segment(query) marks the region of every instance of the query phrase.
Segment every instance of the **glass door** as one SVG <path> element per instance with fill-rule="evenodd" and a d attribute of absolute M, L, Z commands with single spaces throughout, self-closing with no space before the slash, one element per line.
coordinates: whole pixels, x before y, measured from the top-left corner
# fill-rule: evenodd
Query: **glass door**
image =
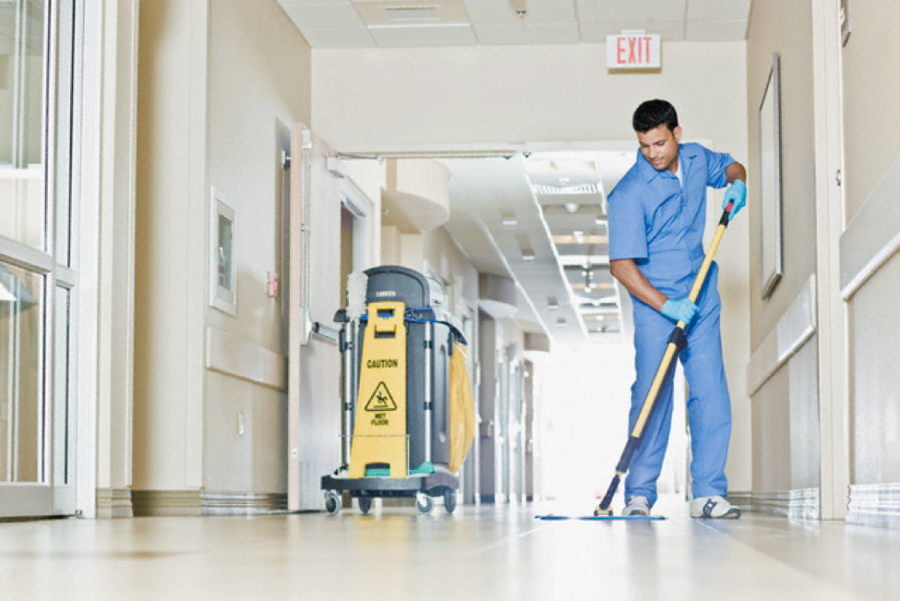
<path fill-rule="evenodd" d="M 14 0 L 0 3 L 0 517 L 60 515 L 75 512 L 70 434 L 73 420 L 70 409 L 70 310 L 76 275 L 71 259 L 71 166 L 73 63 L 75 8 L 74 0 Z"/>

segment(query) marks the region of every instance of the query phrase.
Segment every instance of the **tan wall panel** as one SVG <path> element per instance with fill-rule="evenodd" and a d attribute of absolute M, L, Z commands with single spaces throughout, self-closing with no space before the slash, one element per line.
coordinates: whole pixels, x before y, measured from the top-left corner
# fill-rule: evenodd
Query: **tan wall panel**
<path fill-rule="evenodd" d="M 845 165 L 846 220 L 850 220 L 868 198 L 872 191 L 900 155 L 895 143 L 900 134 L 900 121 L 891 117 L 891 107 L 900 95 L 900 72 L 897 68 L 897 62 L 900 58 L 900 38 L 897 34 L 897 25 L 900 21 L 900 4 L 892 0 L 870 0 L 866 2 L 850 2 L 852 34 L 843 50 Z"/>
<path fill-rule="evenodd" d="M 797 2 L 787 3 L 774 0 L 761 0 L 754 3 L 748 35 L 748 54 L 747 67 L 748 89 L 751 207 L 750 234 L 751 347 L 754 351 L 781 317 L 815 269 L 815 250 L 814 125 L 813 121 L 811 14 L 809 3 Z M 784 275 L 768 300 L 761 300 L 760 261 L 761 235 L 759 213 L 753 211 L 753 203 L 759 200 L 752 192 L 759 189 L 759 107 L 769 75 L 773 55 L 776 51 L 781 55 L 782 211 Z"/>
<path fill-rule="evenodd" d="M 850 347 L 853 372 L 851 380 L 852 413 L 851 426 L 852 463 L 851 482 L 855 484 L 891 483 L 900 481 L 900 456 L 896 451 L 900 442 L 900 372 L 897 368 L 897 349 L 900 344 L 900 315 L 896 310 L 896 300 L 900 294 L 900 260 L 895 256 L 870 279 L 853 297 L 849 305 Z"/>
<path fill-rule="evenodd" d="M 759 0 L 753 6 L 748 32 L 747 68 L 750 210 L 749 276 L 751 352 L 757 352 L 774 331 L 791 326 L 783 321 L 792 317 L 791 309 L 815 272 L 815 197 L 812 29 L 812 15 L 809 3 Z M 752 399 L 753 427 L 753 491 L 762 493 L 783 492 L 794 488 L 818 486 L 818 431 L 817 352 L 814 337 L 804 343 L 798 352 L 782 364 L 770 379 L 757 390 Z M 780 54 L 781 146 L 783 277 L 767 300 L 761 299 L 761 220 L 755 204 L 760 200 L 753 192 L 760 189 L 759 170 L 759 108 L 768 80 L 774 53 Z M 810 322 L 808 316 L 797 326 L 804 327 Z M 797 447 L 800 442 L 813 447 Z"/>
<path fill-rule="evenodd" d="M 764 493 L 786 491 L 791 489 L 790 383 L 789 370 L 783 368 L 763 385 L 753 399 L 753 477 L 752 490 L 756 493 Z"/>

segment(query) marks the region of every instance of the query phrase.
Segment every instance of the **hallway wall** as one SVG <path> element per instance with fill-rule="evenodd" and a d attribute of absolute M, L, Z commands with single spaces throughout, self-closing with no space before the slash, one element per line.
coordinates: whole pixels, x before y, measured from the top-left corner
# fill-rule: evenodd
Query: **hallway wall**
<path fill-rule="evenodd" d="M 753 494 L 755 504 L 781 512 L 806 511 L 805 504 L 812 504 L 810 511 L 817 512 L 819 477 L 818 409 L 816 327 L 814 279 L 816 267 L 815 193 L 815 136 L 813 114 L 813 71 L 812 20 L 810 2 L 783 3 L 776 0 L 756 0 L 753 5 L 748 32 L 748 57 L 747 64 L 749 124 L 750 303 L 752 361 L 748 367 L 748 389 L 753 405 Z M 763 299 L 761 269 L 762 225 L 759 201 L 760 180 L 759 107 L 768 83 L 775 52 L 780 56 L 782 238 L 783 275 L 768 298 Z"/>
<path fill-rule="evenodd" d="M 488 46 L 448 48 L 313 50 L 313 127 L 339 152 L 460 149 L 510 149 L 514 152 L 536 147 L 572 150 L 581 146 L 611 144 L 618 148 L 638 148 L 630 125 L 632 110 L 645 98 L 665 96 L 677 106 L 687 140 L 707 140 L 714 149 L 730 151 L 737 160 L 747 163 L 747 104 L 745 43 L 666 43 L 663 47 L 663 67 L 658 74 L 609 74 L 605 67 L 605 45 L 597 44 L 520 47 Z M 751 484 L 750 408 L 745 377 L 749 356 L 747 219 L 739 219 L 732 225 L 716 259 L 722 267 L 719 287 L 723 298 L 723 336 L 735 423 L 727 470 L 732 490 L 747 491 Z M 720 218 L 722 192 L 712 192 L 709 204 L 709 223 Z"/>
<path fill-rule="evenodd" d="M 900 151 L 894 142 L 900 135 L 900 123 L 893 114 L 894 101 L 900 94 L 900 73 L 896 67 L 900 57 L 900 41 L 896 34 L 896 25 L 900 20 L 900 5 L 890 0 L 852 3 L 850 15 L 852 31 L 843 51 L 845 174 L 845 229 L 840 241 L 842 294 L 847 304 L 849 407 L 850 474 L 851 491 L 848 521 L 900 527 L 900 514 L 895 505 L 900 486 L 900 405 L 900 373 L 896 368 L 896 350 L 900 344 L 900 320 L 895 309 L 900 292 L 900 260 L 896 253 L 900 246 L 900 207 L 897 190 L 900 185 Z"/>
<path fill-rule="evenodd" d="M 280 272 L 283 251 L 281 150 L 289 148 L 291 123 L 310 121 L 310 48 L 277 4 L 222 0 L 190 2 L 159 0 L 141 3 L 138 147 L 136 327 L 135 354 L 135 512 L 147 514 L 266 509 L 282 506 L 286 498 L 287 429 L 286 376 L 281 305 L 286 289 L 275 300 L 266 295 L 266 272 Z M 210 221 L 213 215 L 212 189 L 235 212 L 236 307 L 233 315 L 210 306 Z M 311 367 L 333 390 L 322 397 L 337 404 L 338 361 L 326 360 Z"/>

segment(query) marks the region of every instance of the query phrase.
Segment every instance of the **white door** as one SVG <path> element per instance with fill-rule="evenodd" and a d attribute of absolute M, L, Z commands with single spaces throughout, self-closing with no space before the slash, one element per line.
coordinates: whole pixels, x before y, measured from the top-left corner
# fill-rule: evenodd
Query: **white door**
<path fill-rule="evenodd" d="M 0 517 L 64 515 L 74 513 L 74 477 L 72 460 L 74 411 L 72 399 L 74 365 L 69 364 L 75 336 L 70 319 L 75 301 L 76 270 L 70 250 L 76 234 L 71 227 L 71 155 L 73 91 L 73 51 L 77 29 L 75 0 L 16 0 L 0 4 Z"/>

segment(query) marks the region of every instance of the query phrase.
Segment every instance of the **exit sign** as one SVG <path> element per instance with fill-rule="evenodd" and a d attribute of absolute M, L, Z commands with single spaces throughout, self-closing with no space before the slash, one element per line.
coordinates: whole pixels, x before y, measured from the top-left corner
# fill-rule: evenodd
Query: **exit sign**
<path fill-rule="evenodd" d="M 607 66 L 609 70 L 620 69 L 657 69 L 661 68 L 660 47 L 660 34 L 646 34 L 642 32 L 625 32 L 617 35 L 610 35 L 606 37 L 607 61 Z"/>

